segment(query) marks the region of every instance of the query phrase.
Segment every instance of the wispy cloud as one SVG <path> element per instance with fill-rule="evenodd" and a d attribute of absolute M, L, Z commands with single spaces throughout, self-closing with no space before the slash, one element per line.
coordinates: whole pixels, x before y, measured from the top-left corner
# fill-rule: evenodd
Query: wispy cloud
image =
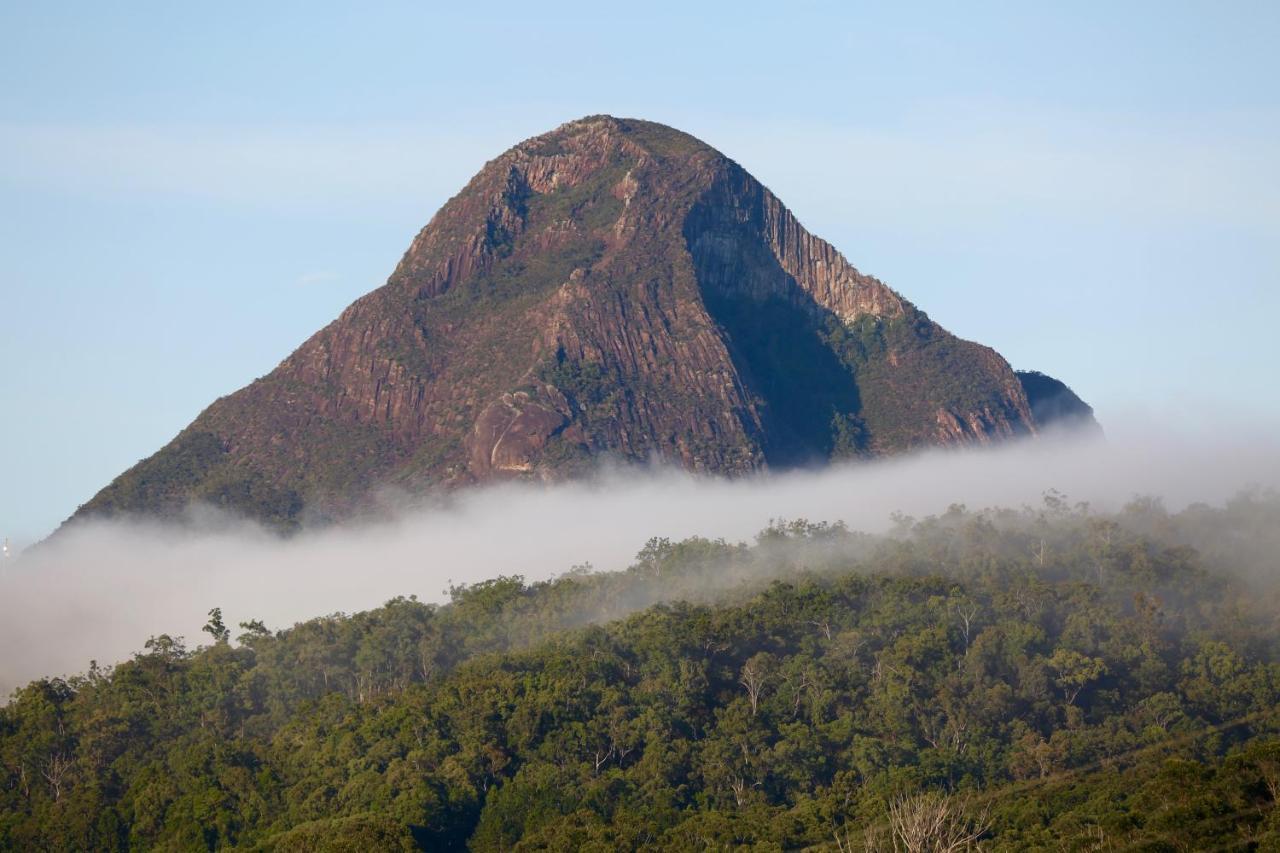
<path fill-rule="evenodd" d="M 1246 428 L 1231 430 L 1229 439 L 1173 438 L 1143 427 L 1119 430 L 1120 436 L 1102 444 L 1044 440 L 977 452 L 935 452 L 871 464 L 743 480 L 706 479 L 669 471 L 612 475 L 596 481 L 551 487 L 509 486 L 468 491 L 447 509 L 409 511 L 386 523 L 313 532 L 284 542 L 249 526 L 178 529 L 120 523 L 86 524 L 0 572 L 0 693 L 39 675 L 82 671 L 92 657 L 105 664 L 128 656 L 150 635 L 168 631 L 198 642 L 208 608 L 222 606 L 230 624 L 259 617 L 275 628 L 330 612 L 367 609 L 401 593 L 439 601 L 446 585 L 517 573 L 541 580 L 587 560 L 600 569 L 624 568 L 651 535 L 681 538 L 696 535 L 746 541 L 775 517 L 841 521 L 870 532 L 885 530 L 895 509 L 918 516 L 943 512 L 954 501 L 973 507 L 1035 505 L 1050 487 L 1102 508 L 1116 508 L 1136 494 L 1162 495 L 1173 509 L 1194 501 L 1221 502 L 1247 483 L 1280 486 L 1280 448 L 1273 435 L 1251 436 Z"/>
<path fill-rule="evenodd" d="M 201 128 L 159 125 L 113 126 L 31 125 L 0 125 L 0 178 L 23 187 L 78 192 L 133 194 L 162 193 L 272 208 L 304 207 L 423 198 L 436 205 L 459 188 L 459 175 L 473 173 L 485 160 L 476 151 L 502 147 L 503 142 L 481 147 L 463 132 L 435 133 L 416 127 L 385 127 L 356 130 L 337 128 Z"/>
<path fill-rule="evenodd" d="M 336 281 L 339 277 L 336 272 L 328 270 L 321 270 L 304 273 L 298 276 L 294 283 L 300 286 L 308 286 Z"/>

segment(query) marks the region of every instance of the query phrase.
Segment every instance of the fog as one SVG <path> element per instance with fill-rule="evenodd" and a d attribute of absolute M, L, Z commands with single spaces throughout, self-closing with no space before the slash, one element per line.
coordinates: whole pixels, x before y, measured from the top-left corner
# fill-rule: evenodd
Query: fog
<path fill-rule="evenodd" d="M 462 492 L 445 507 L 400 511 L 393 520 L 312 531 L 284 541 L 247 523 L 197 514 L 181 526 L 101 521 L 65 531 L 48 544 L 0 567 L 0 697 L 36 677 L 83 672 L 92 658 L 104 666 L 130 657 L 152 634 L 184 635 L 191 646 L 209 638 L 200 631 L 210 607 L 221 607 L 228 626 L 258 618 L 275 630 L 320 615 L 369 609 L 399 594 L 431 601 L 447 600 L 447 586 L 516 573 L 540 581 L 586 562 L 598 570 L 624 569 L 650 536 L 678 539 L 694 535 L 746 542 L 774 518 L 843 521 L 856 531 L 886 532 L 896 511 L 919 517 L 942 512 L 953 502 L 979 507 L 1038 505 L 1049 488 L 1100 509 L 1117 509 L 1136 495 L 1159 495 L 1172 511 L 1194 502 L 1221 503 L 1245 486 L 1280 486 L 1280 444 L 1271 431 L 1173 435 L 1137 422 L 1101 441 L 1058 436 L 969 451 L 932 451 L 908 457 L 734 480 L 708 479 L 670 470 L 613 470 L 586 482 L 551 486 L 509 485 Z"/>

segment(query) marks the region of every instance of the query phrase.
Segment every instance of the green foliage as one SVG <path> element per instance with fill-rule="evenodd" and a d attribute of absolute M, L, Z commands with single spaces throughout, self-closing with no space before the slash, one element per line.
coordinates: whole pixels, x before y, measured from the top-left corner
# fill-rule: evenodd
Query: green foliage
<path fill-rule="evenodd" d="M 500 258 L 485 270 L 455 287 L 433 302 L 440 319 L 455 322 L 483 306 L 490 311 L 498 309 L 505 303 L 508 312 L 528 308 L 533 298 L 546 296 L 548 292 L 565 283 L 575 269 L 590 267 L 602 254 L 605 245 L 600 239 L 583 237 L 538 253 L 515 252 Z M 502 312 L 492 316 L 502 317 Z"/>
<path fill-rule="evenodd" d="M 611 227 L 622 212 L 623 202 L 614 193 L 615 188 L 635 165 L 634 160 L 619 158 L 598 169 L 577 184 L 557 189 L 547 194 L 533 195 L 529 198 L 529 212 L 532 219 L 542 225 L 569 220 L 591 231 Z"/>
<path fill-rule="evenodd" d="M 1238 530 L 1280 527 L 1280 496 L 1246 495 L 1219 511 L 1197 506 L 1175 516 L 1147 500 L 1111 516 L 1072 506 L 1056 492 L 1038 510 L 970 512 L 959 506 L 920 521 L 900 517 L 893 537 L 871 537 L 806 519 L 774 522 L 749 546 L 710 540 L 650 540 L 625 572 L 594 573 L 584 568 L 532 585 L 513 575 L 452 589 L 444 606 L 399 597 L 370 612 L 319 618 L 276 633 L 252 619 L 235 645 L 216 607 L 210 614 L 211 645 L 194 650 L 164 634 L 115 669 L 31 683 L 0 710 L 0 849 L 607 849 L 737 847 L 783 849 L 892 842 L 913 807 L 952 808 L 951 824 L 993 848 L 1273 849 L 1280 841 L 1280 662 L 1275 586 L 1254 586 L 1231 575 L 1253 552 Z"/>
<path fill-rule="evenodd" d="M 368 814 L 308 822 L 270 838 L 256 849 L 273 853 L 365 853 L 369 851 L 403 851 L 409 853 L 420 849 L 410 828 L 392 818 Z"/>
<path fill-rule="evenodd" d="M 209 620 L 206 625 L 202 628 L 202 632 L 210 634 L 214 641 L 220 643 L 228 642 L 230 637 L 230 631 L 223 622 L 222 617 L 222 612 L 220 608 L 215 607 L 208 612 Z"/>
<path fill-rule="evenodd" d="M 855 415 L 847 413 L 836 412 L 832 414 L 831 427 L 831 447 L 830 456 L 833 460 L 856 458 L 866 455 L 869 439 L 869 435 L 863 420 Z"/>
<path fill-rule="evenodd" d="M 911 309 L 906 315 L 887 321 L 867 315 L 848 325 L 830 316 L 820 335 L 848 371 L 855 375 L 862 405 L 858 410 L 869 445 L 881 452 L 895 452 L 934 442 L 938 412 L 967 413 L 990 412 L 1016 421 L 1017 414 L 1009 409 L 1007 388 L 1002 384 L 999 371 L 991 369 L 993 353 L 982 346 L 950 336 L 919 310 Z"/>
<path fill-rule="evenodd" d="M 229 461 L 222 441 L 213 433 L 188 429 L 159 451 L 118 477 L 81 509 L 84 516 L 111 516 L 133 513 L 173 517 L 180 515 L 192 503 L 208 505 L 254 518 L 281 531 L 297 529 L 303 502 L 296 491 L 271 484 L 262 475 L 250 472 Z"/>
<path fill-rule="evenodd" d="M 620 391 L 621 387 L 618 378 L 604 366 L 597 362 L 567 360 L 561 350 L 555 361 L 544 366 L 540 378 L 570 397 L 584 411 L 609 404 Z"/>

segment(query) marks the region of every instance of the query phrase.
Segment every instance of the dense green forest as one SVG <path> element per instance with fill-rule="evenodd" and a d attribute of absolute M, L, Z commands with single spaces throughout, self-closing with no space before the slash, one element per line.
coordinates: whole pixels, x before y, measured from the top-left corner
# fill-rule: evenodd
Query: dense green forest
<path fill-rule="evenodd" d="M 451 602 L 440 607 L 401 597 L 372 612 L 324 617 L 277 632 L 253 620 L 231 628 L 215 607 L 198 649 L 170 636 L 154 636 L 132 660 L 73 678 L 32 682 L 0 709 L 0 848 L 20 850 L 445 850 L 782 849 L 872 850 L 1015 849 L 1280 850 L 1280 602 L 1276 590 L 1280 495 L 1251 491 L 1218 508 L 1198 505 L 1173 514 L 1149 498 L 1107 515 L 1050 492 L 1041 507 L 975 512 L 959 507 L 926 519 L 897 518 L 891 535 L 869 536 L 827 523 L 777 522 L 750 543 L 651 540 L 626 572 L 595 572 L 584 566 L 541 584 L 510 576 L 451 590 Z"/>

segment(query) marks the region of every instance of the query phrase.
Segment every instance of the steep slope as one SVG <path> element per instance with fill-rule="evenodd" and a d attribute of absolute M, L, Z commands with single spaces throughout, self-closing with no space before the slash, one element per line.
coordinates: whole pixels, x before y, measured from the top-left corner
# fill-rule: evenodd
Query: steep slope
<path fill-rule="evenodd" d="M 1101 429 L 1095 419 L 1093 409 L 1074 393 L 1065 383 L 1037 371 L 1016 371 L 1022 385 L 1037 424 L 1043 428 L 1063 428 L 1083 431 L 1087 433 L 1101 434 Z"/>
<path fill-rule="evenodd" d="M 808 233 L 774 195 L 732 161 L 693 137 L 659 124 L 600 116 L 575 121 L 519 145 L 489 163 L 421 230 L 384 286 L 360 298 L 265 377 L 211 405 L 170 444 L 111 483 L 72 517 L 125 512 L 168 513 L 195 499 L 229 507 L 286 527 L 304 516 L 341 517 L 365 508 L 385 486 L 415 493 L 508 477 L 561 478 L 580 472 L 604 455 L 637 462 L 658 458 L 694 471 L 724 474 L 898 452 L 920 445 L 980 443 L 1037 432 L 1037 420 L 1020 379 L 994 350 L 954 337 L 881 282 L 857 271 L 831 246 Z"/>

